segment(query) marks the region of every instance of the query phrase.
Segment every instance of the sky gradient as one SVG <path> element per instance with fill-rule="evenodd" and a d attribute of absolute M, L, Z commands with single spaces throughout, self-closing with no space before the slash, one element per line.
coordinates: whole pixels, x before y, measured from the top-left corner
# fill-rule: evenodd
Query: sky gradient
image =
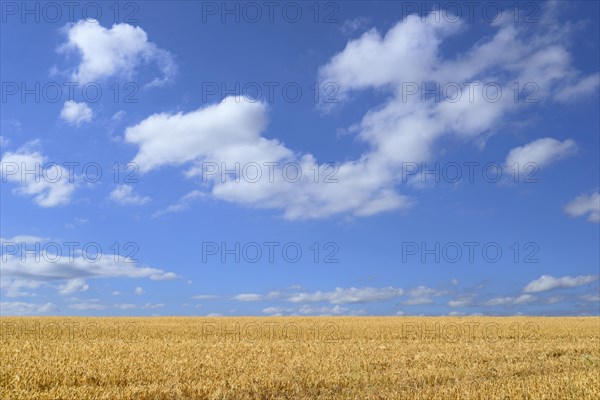
<path fill-rule="evenodd" d="M 450 3 L 392 2 L 242 2 L 148 1 L 124 3 L 82 3 L 74 9 L 45 7 L 43 3 L 3 2 L 1 30 L 1 245 L 0 292 L 3 315 L 599 315 L 600 249 L 599 3 L 583 1 Z"/>

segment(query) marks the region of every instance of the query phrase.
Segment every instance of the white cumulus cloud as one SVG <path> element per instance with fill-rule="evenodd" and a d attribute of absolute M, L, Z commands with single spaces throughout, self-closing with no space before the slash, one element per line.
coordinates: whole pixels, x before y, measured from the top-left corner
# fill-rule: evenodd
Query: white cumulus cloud
<path fill-rule="evenodd" d="M 60 114 L 61 118 L 68 123 L 75 126 L 80 126 L 82 123 L 91 121 L 93 117 L 93 112 L 89 106 L 85 103 L 80 103 L 70 100 L 65 102 Z"/>
<path fill-rule="evenodd" d="M 163 84 L 173 79 L 177 68 L 172 56 L 168 51 L 161 49 L 153 43 L 148 41 L 148 34 L 140 27 L 135 27 L 126 23 L 115 24 L 110 28 L 104 28 L 97 20 L 89 19 L 80 21 L 68 25 L 65 30 L 67 41 L 59 49 L 59 53 L 69 53 L 75 51 L 81 58 L 79 64 L 72 73 L 72 78 L 82 84 L 115 76 L 119 76 L 131 79 L 136 71 L 140 66 L 151 63 L 155 63 L 163 75 L 154 79 L 147 85 L 154 86 Z"/>
<path fill-rule="evenodd" d="M 366 90 L 377 90 L 388 95 L 385 101 L 373 107 L 348 129 L 364 147 L 362 154 L 354 159 L 337 163 L 336 183 L 315 182 L 309 172 L 293 184 L 281 178 L 281 170 L 276 168 L 274 181 L 264 179 L 254 182 L 228 180 L 224 182 L 212 175 L 206 182 L 213 198 L 257 208 L 282 209 L 286 219 L 325 218 L 334 215 L 368 216 L 412 207 L 414 200 L 403 193 L 398 177 L 405 162 L 421 163 L 435 159 L 437 142 L 444 136 L 481 145 L 491 135 L 510 122 L 510 116 L 527 106 L 515 103 L 511 88 L 515 82 L 536 82 L 539 88 L 537 96 L 545 101 L 559 101 L 560 94 L 570 87 L 589 86 L 589 78 L 573 68 L 565 28 L 548 18 L 546 24 L 519 24 L 506 17 L 492 27 L 493 34 L 460 53 L 447 55 L 442 46 L 459 32 L 469 28 L 464 22 L 449 21 L 434 12 L 423 19 L 413 14 L 394 24 L 385 34 L 373 29 L 350 41 L 318 71 L 319 82 L 336 82 L 340 106 Z M 186 166 L 187 177 L 200 177 L 207 162 L 224 163 L 231 169 L 236 163 L 296 163 L 303 172 L 312 170 L 316 164 L 323 173 L 325 164 L 318 162 L 312 154 L 294 151 L 276 139 L 263 137 L 268 121 L 267 104 L 247 98 L 231 96 L 222 102 L 187 112 L 154 114 L 125 130 L 125 141 L 138 147 L 134 160 L 143 172 L 167 166 Z M 407 95 L 407 83 L 416 85 L 457 83 L 463 86 L 460 97 L 449 96 L 453 101 L 436 101 L 435 96 L 424 99 L 419 94 Z M 573 142 L 556 143 L 545 141 L 520 149 L 514 153 L 532 152 L 539 162 L 546 163 L 571 151 Z M 493 101 L 483 87 L 490 82 L 496 83 L 504 95 Z"/>
<path fill-rule="evenodd" d="M 566 205 L 565 212 L 571 216 L 576 217 L 587 215 L 588 221 L 598 223 L 600 223 L 600 192 L 589 194 L 582 194 Z"/>
<path fill-rule="evenodd" d="M 67 295 L 72 294 L 76 292 L 81 292 L 89 290 L 89 286 L 84 279 L 78 278 L 68 280 L 66 284 L 60 285 L 59 289 L 59 293 L 63 295 Z"/>
<path fill-rule="evenodd" d="M 143 205 L 151 201 L 151 198 L 148 196 L 143 196 L 135 193 L 133 186 L 128 184 L 119 184 L 109 195 L 110 199 L 120 204 L 125 205 Z"/>
<path fill-rule="evenodd" d="M 569 139 L 562 142 L 552 138 L 543 138 L 534 141 L 522 146 L 511 149 L 506 158 L 505 163 L 508 168 L 514 168 L 518 167 L 523 174 L 528 170 L 528 165 L 534 164 L 537 167 L 544 167 L 554 162 L 572 155 L 576 151 L 577 147 L 574 141 Z"/>
<path fill-rule="evenodd" d="M 523 290 L 523 292 L 528 293 L 543 292 L 558 288 L 571 288 L 584 285 L 598 280 L 598 275 L 590 275 L 571 277 L 573 276 L 565 276 L 558 278 L 548 275 L 544 275 L 539 278 L 528 283 Z"/>
<path fill-rule="evenodd" d="M 518 305 L 532 302 L 538 299 L 536 297 L 529 294 L 525 294 L 515 297 L 499 297 L 491 299 L 485 302 L 484 305 L 489 306 L 500 306 L 498 305 L 509 306 Z"/>
<path fill-rule="evenodd" d="M 2 261 L 0 265 L 0 287 L 3 296 L 12 297 L 29 297 L 35 294 L 22 289 L 35 289 L 45 286 L 57 288 L 59 294 L 65 295 L 88 290 L 89 286 L 85 280 L 91 279 L 114 278 L 129 278 L 133 279 L 146 278 L 157 281 L 171 280 L 178 278 L 175 273 L 140 265 L 137 261 L 124 257 L 111 254 L 97 254 L 93 259 L 88 255 L 84 255 L 81 249 L 62 249 L 61 253 L 51 254 L 44 250 L 43 244 L 50 240 L 41 238 L 37 250 L 32 246 L 27 247 L 28 253 L 22 253 L 19 245 L 16 253 L 9 242 L 3 239 L 2 244 L 3 248 Z M 17 235 L 10 240 L 22 237 L 29 241 L 32 237 Z"/>
<path fill-rule="evenodd" d="M 52 164 L 37 148 L 37 142 L 31 142 L 13 152 L 6 152 L 0 161 L 0 166 L 3 184 L 8 181 L 18 186 L 12 192 L 18 195 L 32 196 L 35 203 L 42 207 L 54 207 L 70 203 L 72 195 L 76 188 L 74 181 L 67 170 L 56 162 Z"/>
<path fill-rule="evenodd" d="M 27 303 L 21 302 L 0 302 L 0 314 L 4 316 L 14 315 L 18 316 L 23 315 L 36 315 L 41 314 L 54 313 L 58 311 L 57 306 L 52 303 L 38 304 Z"/>
<path fill-rule="evenodd" d="M 333 304 L 365 303 L 382 301 L 392 299 L 400 296 L 404 293 L 403 289 L 392 287 L 376 288 L 372 287 L 358 288 L 353 287 L 347 288 L 343 288 L 337 287 L 334 291 L 326 292 L 319 291 L 310 293 L 306 292 L 293 293 L 286 300 L 296 303 L 309 302 L 327 302 Z"/>

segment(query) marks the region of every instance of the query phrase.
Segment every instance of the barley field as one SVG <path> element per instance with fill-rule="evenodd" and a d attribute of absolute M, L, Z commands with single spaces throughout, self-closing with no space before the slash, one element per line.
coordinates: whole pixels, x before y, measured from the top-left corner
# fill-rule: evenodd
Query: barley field
<path fill-rule="evenodd" d="M 600 317 L 323 317 L 139 317 L 116 318 L 64 317 L 1 317 L 0 386 L 3 399 L 415 399 L 600 399 Z"/>

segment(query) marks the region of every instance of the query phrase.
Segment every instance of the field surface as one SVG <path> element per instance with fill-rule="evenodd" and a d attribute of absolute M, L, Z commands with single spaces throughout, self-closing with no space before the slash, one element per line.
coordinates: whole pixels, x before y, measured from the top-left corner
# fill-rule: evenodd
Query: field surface
<path fill-rule="evenodd" d="M 0 399 L 356 399 L 600 399 L 600 318 L 488 317 L 333 317 L 205 318 L 183 317 L 122 318 L 33 317 L 1 317 L 0 322 Z"/>

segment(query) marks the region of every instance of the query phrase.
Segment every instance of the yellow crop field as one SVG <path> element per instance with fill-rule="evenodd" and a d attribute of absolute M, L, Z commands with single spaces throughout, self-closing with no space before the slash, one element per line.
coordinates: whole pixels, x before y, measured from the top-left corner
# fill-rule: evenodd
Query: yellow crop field
<path fill-rule="evenodd" d="M 99 318 L 83 317 L 2 317 L 1 321 L 0 384 L 2 399 L 326 399 L 600 399 L 600 317 L 590 317 L 230 317 L 207 318 L 187 317 Z"/>

